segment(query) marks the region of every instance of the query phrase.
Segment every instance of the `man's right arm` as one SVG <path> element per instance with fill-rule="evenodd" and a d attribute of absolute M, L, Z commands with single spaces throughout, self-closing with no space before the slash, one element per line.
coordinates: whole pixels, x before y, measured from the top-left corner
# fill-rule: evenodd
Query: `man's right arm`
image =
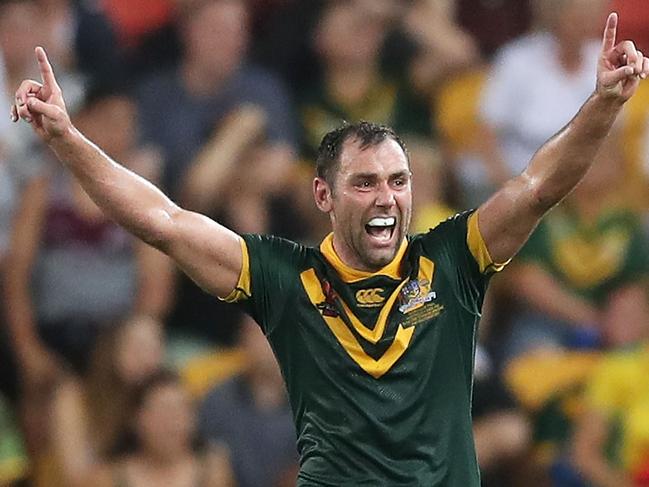
<path fill-rule="evenodd" d="M 169 255 L 197 284 L 207 291 L 218 296 L 227 296 L 236 286 L 242 266 L 241 239 L 238 235 L 206 217 L 180 208 L 151 183 L 115 162 L 99 148 L 83 136 L 70 122 L 61 93 L 43 49 L 37 48 L 36 52 L 43 82 L 27 81 L 22 83 L 16 94 L 16 103 L 12 111 L 12 120 L 22 119 L 30 123 L 35 131 L 50 147 L 65 166 L 71 171 L 87 193 L 106 215 L 138 237 Z"/>
<path fill-rule="evenodd" d="M 240 237 L 236 234 L 205 216 L 182 209 L 174 203 L 161 191 L 151 183 L 112 160 L 101 150 L 70 125 L 68 132 L 50 141 L 50 146 L 61 161 L 69 168 L 93 201 L 112 219 L 139 238 L 170 256 L 197 284 L 210 293 L 226 297 L 236 286 L 242 263 Z"/>

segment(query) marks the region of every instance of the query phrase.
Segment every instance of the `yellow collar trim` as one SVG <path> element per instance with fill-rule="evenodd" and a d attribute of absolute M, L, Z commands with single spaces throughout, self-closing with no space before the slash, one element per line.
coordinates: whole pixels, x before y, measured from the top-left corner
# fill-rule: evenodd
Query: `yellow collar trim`
<path fill-rule="evenodd" d="M 383 275 L 396 280 L 401 280 L 401 264 L 408 246 L 407 239 L 403 240 L 393 260 L 381 269 L 375 272 L 364 271 L 355 269 L 344 263 L 337 254 L 333 246 L 333 233 L 329 233 L 322 242 L 320 246 L 320 250 L 326 259 L 334 268 L 338 273 L 344 282 L 351 283 L 379 275 Z"/>

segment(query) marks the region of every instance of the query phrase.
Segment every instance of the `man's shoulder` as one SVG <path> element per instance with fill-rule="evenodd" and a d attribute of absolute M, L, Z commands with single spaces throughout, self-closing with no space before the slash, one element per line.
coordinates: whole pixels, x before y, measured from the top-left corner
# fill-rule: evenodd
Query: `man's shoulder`
<path fill-rule="evenodd" d="M 284 269 L 293 269 L 297 270 L 313 259 L 318 253 L 315 248 L 285 238 L 272 235 L 252 234 L 244 234 L 242 237 L 245 243 L 251 262 L 255 262 L 259 265 L 266 267 L 278 267 Z"/>
<path fill-rule="evenodd" d="M 315 249 L 311 247 L 297 242 L 281 236 L 261 234 L 254 234 L 253 233 L 240 235 L 248 246 L 268 248 L 278 252 L 301 253 L 305 253 Z"/>
<path fill-rule="evenodd" d="M 466 235 L 468 221 L 471 216 L 476 210 L 469 210 L 467 211 L 459 212 L 452 215 L 447 218 L 427 231 L 414 234 L 408 237 L 410 244 L 415 246 L 422 243 L 434 245 L 441 242 L 451 234 L 459 232 Z"/>

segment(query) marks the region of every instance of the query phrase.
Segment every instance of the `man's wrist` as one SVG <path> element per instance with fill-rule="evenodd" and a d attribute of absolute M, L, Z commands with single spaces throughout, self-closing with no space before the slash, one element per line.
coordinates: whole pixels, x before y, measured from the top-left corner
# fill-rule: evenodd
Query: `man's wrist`
<path fill-rule="evenodd" d="M 607 89 L 598 85 L 591 98 L 596 103 L 606 108 L 615 109 L 619 109 L 623 106 L 626 101 L 627 100 L 611 89 Z"/>
<path fill-rule="evenodd" d="M 48 142 L 49 147 L 58 155 L 62 155 L 68 153 L 74 146 L 78 145 L 82 137 L 81 133 L 70 123 L 61 133 L 51 137 Z"/>

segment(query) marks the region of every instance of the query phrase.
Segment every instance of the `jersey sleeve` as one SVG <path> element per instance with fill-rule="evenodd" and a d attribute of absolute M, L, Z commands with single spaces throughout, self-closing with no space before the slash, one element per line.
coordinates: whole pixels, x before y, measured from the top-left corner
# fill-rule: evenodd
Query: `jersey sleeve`
<path fill-rule="evenodd" d="M 460 304 L 470 313 L 479 316 L 489 279 L 493 273 L 498 272 L 503 269 L 508 262 L 502 263 L 495 263 L 492 259 L 486 246 L 478 226 L 477 212 L 469 211 L 452 217 L 422 236 L 422 243 L 424 254 L 430 256 L 435 262 L 439 263 L 439 271 L 445 273 Z"/>
<path fill-rule="evenodd" d="M 243 235 L 241 241 L 243 261 L 242 270 L 236 288 L 227 297 L 223 298 L 226 302 L 237 303 L 260 325 L 265 334 L 269 334 L 282 322 L 282 318 L 291 302 L 298 292 L 298 283 L 299 267 L 305 253 L 305 248 L 293 242 L 277 237 L 254 235 Z"/>

